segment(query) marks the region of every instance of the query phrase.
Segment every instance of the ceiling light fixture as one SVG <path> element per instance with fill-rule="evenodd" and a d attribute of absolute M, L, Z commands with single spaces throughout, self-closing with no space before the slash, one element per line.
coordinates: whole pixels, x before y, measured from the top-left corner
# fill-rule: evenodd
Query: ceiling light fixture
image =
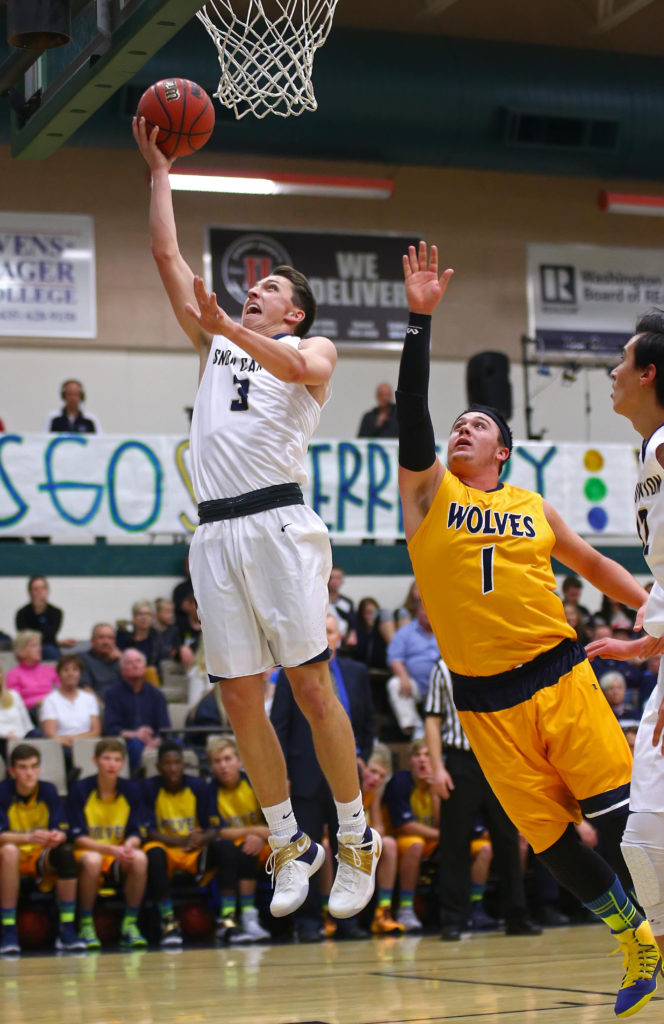
<path fill-rule="evenodd" d="M 307 196 L 370 199 L 387 199 L 393 194 L 394 182 L 388 179 L 276 173 L 264 174 L 253 172 L 236 171 L 226 174 L 207 171 L 183 172 L 173 167 L 169 174 L 172 189 L 186 191 L 262 195 L 300 195 Z"/>

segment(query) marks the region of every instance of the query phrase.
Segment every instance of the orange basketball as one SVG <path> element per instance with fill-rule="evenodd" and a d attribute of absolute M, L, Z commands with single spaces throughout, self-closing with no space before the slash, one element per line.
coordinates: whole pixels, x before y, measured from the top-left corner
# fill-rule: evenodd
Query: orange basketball
<path fill-rule="evenodd" d="M 17 929 L 21 948 L 33 950 L 43 948 L 51 937 L 51 923 L 48 916 L 44 911 L 28 907 L 20 910 L 17 916 Z"/>
<path fill-rule="evenodd" d="M 146 117 L 148 135 L 155 125 L 160 128 L 156 144 L 166 156 L 171 158 L 186 156 L 198 150 L 207 142 L 214 128 L 215 116 L 212 101 L 205 91 L 196 83 L 180 78 L 169 78 L 151 85 L 140 98 L 136 115 Z"/>
<path fill-rule="evenodd" d="M 192 940 L 201 940 L 207 938 L 211 935 L 215 922 L 214 916 L 207 907 L 198 903 L 188 903 L 179 912 L 180 926 L 185 937 Z"/>

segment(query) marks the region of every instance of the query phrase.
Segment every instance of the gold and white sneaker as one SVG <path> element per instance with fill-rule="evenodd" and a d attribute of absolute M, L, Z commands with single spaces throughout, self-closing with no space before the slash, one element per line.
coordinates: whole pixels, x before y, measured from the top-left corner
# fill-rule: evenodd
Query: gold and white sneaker
<path fill-rule="evenodd" d="M 329 911 L 335 918 L 344 919 L 357 915 L 368 903 L 374 891 L 376 867 L 382 850 L 382 840 L 379 833 L 368 827 L 362 837 L 352 833 L 338 834 L 338 867 L 329 898 Z"/>
<path fill-rule="evenodd" d="M 299 831 L 289 842 L 270 835 L 268 841 L 272 849 L 266 865 L 266 873 L 271 876 L 274 890 L 270 906 L 271 914 L 275 917 L 287 916 L 301 906 L 307 896 L 309 887 L 309 879 L 322 865 L 325 859 L 325 851 L 323 847 L 311 840 L 309 836 Z"/>

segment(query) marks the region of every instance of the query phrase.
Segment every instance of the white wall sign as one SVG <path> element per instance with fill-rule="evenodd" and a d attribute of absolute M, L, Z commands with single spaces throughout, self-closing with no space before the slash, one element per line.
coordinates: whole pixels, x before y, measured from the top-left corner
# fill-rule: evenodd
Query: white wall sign
<path fill-rule="evenodd" d="M 97 332 L 95 261 L 93 220 L 90 216 L 40 213 L 17 213 L 0 211 L 0 336 L 39 337 L 94 338 Z"/>
<path fill-rule="evenodd" d="M 664 249 L 613 248 L 588 245 L 546 244 L 528 244 L 527 249 L 527 285 L 529 337 L 536 338 L 544 351 L 617 353 L 633 334 L 636 318 L 651 307 L 664 305 Z"/>

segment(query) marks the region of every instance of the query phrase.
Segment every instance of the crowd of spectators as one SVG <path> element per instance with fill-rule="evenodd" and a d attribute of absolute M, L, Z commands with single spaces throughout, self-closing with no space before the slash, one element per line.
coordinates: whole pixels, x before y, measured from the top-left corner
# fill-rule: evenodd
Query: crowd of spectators
<path fill-rule="evenodd" d="M 58 742 L 65 757 L 70 797 L 63 809 L 51 792 L 43 802 L 45 818 L 33 834 L 62 833 L 56 847 L 72 846 L 74 862 L 38 842 L 25 864 L 37 865 L 36 852 L 49 851 L 58 891 L 71 892 L 71 862 L 85 881 L 79 883 L 77 936 L 61 921 L 60 948 L 97 948 L 90 917 L 99 884 L 115 886 L 126 895 L 123 931 L 129 949 L 144 944 L 136 913 L 146 894 L 159 917 L 158 941 L 177 946 L 182 939 L 173 910 L 169 880 L 174 871 L 212 883 L 220 942 L 262 941 L 275 929 L 260 897 L 266 857 L 265 824 L 242 768 L 218 694 L 209 684 L 196 604 L 185 563 L 185 578 L 168 598 L 134 601 L 130 619 L 95 623 L 88 643 L 62 637 L 63 611 L 49 603 L 49 582 L 41 575 L 28 581 L 29 603 L 17 611 L 12 646 L 16 663 L 0 674 L 0 751 L 10 772 L 0 802 L 0 834 L 22 835 L 12 823 L 11 801 L 28 796 L 15 769 L 15 750 L 35 760 L 30 741 L 40 737 Z M 530 911 L 546 925 L 569 922 L 570 908 L 525 847 L 521 849 L 517 878 L 514 865 L 518 844 L 498 833 L 496 809 L 487 807 L 479 776 L 454 810 L 435 793 L 434 778 L 441 759 L 431 760 L 423 723 L 432 717 L 437 731 L 445 733 L 445 713 L 431 708 L 432 692 L 446 670 L 414 582 L 394 610 L 370 595 L 356 603 L 346 594 L 343 568 L 334 566 L 329 583 L 328 643 L 332 650 L 331 679 L 354 727 L 364 802 L 372 822 L 385 839 L 372 915 L 342 923 L 331 919 L 325 904 L 332 880 L 335 835 L 334 804 L 316 765 L 310 734 L 282 672 L 265 673 L 265 699 L 286 757 L 298 818 L 330 851 L 330 860 L 294 922 L 294 935 L 303 942 L 418 931 L 450 914 L 442 936 L 456 940 L 462 930 L 504 927 L 508 934 L 536 933 L 519 893 L 527 877 Z M 631 745 L 645 701 L 656 683 L 659 658 L 618 662 L 598 658 L 592 663 L 600 685 Z M 581 604 L 582 582 L 567 576 L 559 590 L 566 617 L 582 644 L 603 636 L 633 637 L 634 613 L 606 598 L 594 613 Z M 103 804 L 115 785 L 127 803 L 126 830 L 89 831 L 85 809 L 94 792 Z M 177 668 L 190 710 L 185 727 L 173 728 L 164 680 L 168 666 Z M 112 744 L 97 749 L 98 775 L 83 788 L 71 754 L 79 738 Z M 462 735 L 444 745 L 456 771 L 465 771 L 470 755 Z M 4 852 L 0 870 L 20 870 L 24 857 Z M 464 838 L 447 858 L 445 835 L 462 827 Z M 218 809 L 200 795 L 208 777 Z M 598 841 L 593 829 L 584 822 L 579 841 Z M 454 885 L 440 885 L 439 863 L 454 877 Z M 173 808 L 192 798 L 197 806 L 178 816 Z M 11 925 L 0 951 L 17 944 Z M 131 782 L 117 779 L 126 762 Z M 59 813 L 70 831 L 53 825 Z M 469 801 L 480 810 L 467 821 Z M 206 871 L 197 871 L 204 850 Z M 177 817 L 180 831 L 168 831 Z"/>

